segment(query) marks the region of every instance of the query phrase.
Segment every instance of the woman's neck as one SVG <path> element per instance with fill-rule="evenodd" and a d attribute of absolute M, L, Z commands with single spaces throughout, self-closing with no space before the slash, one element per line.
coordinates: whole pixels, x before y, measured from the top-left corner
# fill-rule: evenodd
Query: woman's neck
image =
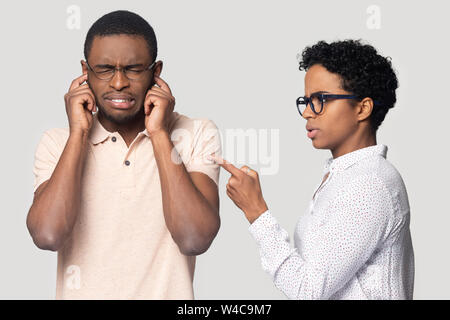
<path fill-rule="evenodd" d="M 351 152 L 364 148 L 378 144 L 377 143 L 376 134 L 372 133 L 366 131 L 366 134 L 356 134 L 354 135 L 339 146 L 331 150 L 330 150 L 334 159 Z"/>

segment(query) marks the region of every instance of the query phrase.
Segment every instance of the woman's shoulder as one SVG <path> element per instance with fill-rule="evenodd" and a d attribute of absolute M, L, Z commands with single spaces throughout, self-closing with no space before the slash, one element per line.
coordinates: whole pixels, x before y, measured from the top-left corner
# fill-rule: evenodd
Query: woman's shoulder
<path fill-rule="evenodd" d="M 387 159 L 381 156 L 377 156 L 370 160 L 365 163 L 362 163 L 362 170 L 360 170 L 361 174 L 367 176 L 368 179 L 372 179 L 377 181 L 383 184 L 386 188 L 390 190 L 395 189 L 404 188 L 404 182 L 400 173 L 396 167 Z"/>
<path fill-rule="evenodd" d="M 357 166 L 351 169 L 354 169 L 352 174 L 350 174 L 352 180 L 346 185 L 349 187 L 356 184 L 361 188 L 365 188 L 369 190 L 381 190 L 382 194 L 378 196 L 386 195 L 391 199 L 394 211 L 409 212 L 409 203 L 405 183 L 400 173 L 394 165 L 387 159 L 381 156 L 378 156 L 368 161 L 363 161 Z"/>

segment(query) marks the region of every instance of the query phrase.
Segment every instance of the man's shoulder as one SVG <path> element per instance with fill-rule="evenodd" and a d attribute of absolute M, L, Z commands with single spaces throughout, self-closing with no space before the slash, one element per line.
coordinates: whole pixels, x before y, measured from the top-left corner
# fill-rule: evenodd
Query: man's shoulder
<path fill-rule="evenodd" d="M 211 120 L 207 118 L 189 117 L 183 114 L 178 113 L 174 111 L 172 120 L 170 125 L 172 133 L 175 130 L 186 130 L 190 131 L 194 133 L 208 129 L 217 130 L 216 124 Z"/>
<path fill-rule="evenodd" d="M 44 131 L 42 135 L 42 139 L 49 139 L 53 141 L 54 143 L 59 144 L 65 144 L 68 138 L 70 133 L 69 128 L 52 128 Z"/>
<path fill-rule="evenodd" d="M 58 128 L 51 128 L 46 130 L 45 133 L 49 134 L 49 135 L 57 137 L 59 136 L 64 137 L 66 137 L 70 134 L 68 126 L 67 128 L 56 127 Z"/>

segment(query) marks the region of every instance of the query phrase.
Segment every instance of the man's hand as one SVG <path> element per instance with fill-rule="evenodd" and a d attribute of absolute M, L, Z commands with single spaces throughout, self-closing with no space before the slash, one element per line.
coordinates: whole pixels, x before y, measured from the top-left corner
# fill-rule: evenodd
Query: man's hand
<path fill-rule="evenodd" d="M 231 176 L 226 187 L 227 189 L 227 194 L 230 198 L 245 214 L 249 222 L 252 223 L 263 213 L 268 210 L 267 206 L 262 194 L 258 173 L 247 166 L 243 166 L 239 169 L 227 161 L 217 156 L 211 156 L 209 157 L 231 174 Z"/>
<path fill-rule="evenodd" d="M 68 92 L 64 96 L 66 111 L 69 121 L 70 133 L 79 132 L 88 133 L 92 126 L 93 120 L 92 112 L 97 110 L 95 98 L 93 93 L 87 83 L 83 84 L 87 79 L 87 74 L 84 74 L 77 78 L 72 82 Z"/>
<path fill-rule="evenodd" d="M 157 76 L 155 76 L 155 81 L 156 85 L 154 86 L 147 92 L 144 104 L 145 115 L 145 126 L 150 136 L 158 132 L 163 131 L 168 132 L 168 127 L 169 121 L 175 106 L 175 100 L 167 83 Z"/>

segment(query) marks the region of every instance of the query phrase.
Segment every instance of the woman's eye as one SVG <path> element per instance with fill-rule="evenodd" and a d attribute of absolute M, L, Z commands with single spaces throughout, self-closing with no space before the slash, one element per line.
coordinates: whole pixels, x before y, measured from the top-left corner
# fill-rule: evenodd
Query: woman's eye
<path fill-rule="evenodd" d="M 321 103 L 321 101 L 320 96 L 314 95 L 313 97 L 312 95 L 310 99 L 313 104 Z"/>
<path fill-rule="evenodd" d="M 318 95 L 318 99 L 321 103 L 325 103 L 327 100 L 324 96 L 320 95 L 319 97 Z"/>

